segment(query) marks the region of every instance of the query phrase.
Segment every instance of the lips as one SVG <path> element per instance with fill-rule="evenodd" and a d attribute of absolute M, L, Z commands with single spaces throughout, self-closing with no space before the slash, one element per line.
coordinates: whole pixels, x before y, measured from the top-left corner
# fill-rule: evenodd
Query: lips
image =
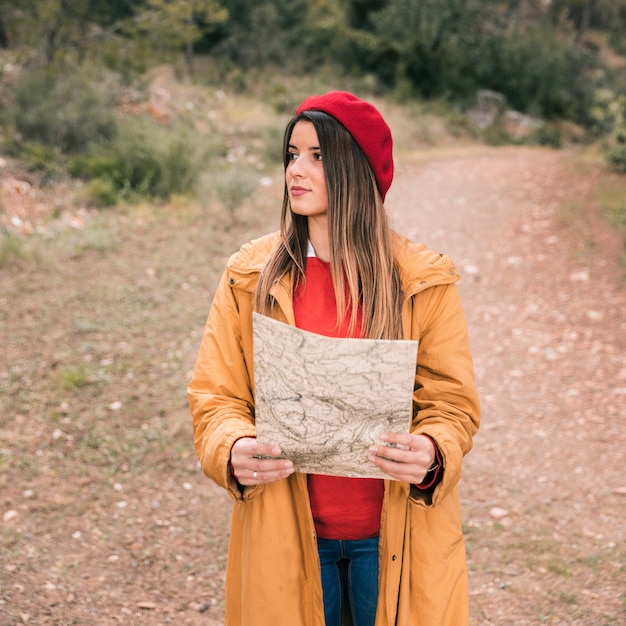
<path fill-rule="evenodd" d="M 290 190 L 293 197 L 296 197 L 301 196 L 309 192 L 309 190 L 305 188 L 298 186 L 292 186 Z"/>

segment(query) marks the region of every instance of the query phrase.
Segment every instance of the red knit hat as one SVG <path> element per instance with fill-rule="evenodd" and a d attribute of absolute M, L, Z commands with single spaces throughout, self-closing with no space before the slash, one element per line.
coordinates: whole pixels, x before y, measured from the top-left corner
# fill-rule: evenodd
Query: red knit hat
<path fill-rule="evenodd" d="M 345 91 L 335 91 L 319 96 L 310 96 L 301 103 L 296 111 L 296 115 L 309 110 L 319 110 L 331 115 L 345 127 L 363 151 L 373 170 L 381 196 L 384 199 L 393 179 L 394 166 L 392 152 L 392 138 L 390 129 L 377 109 L 372 105 Z"/>

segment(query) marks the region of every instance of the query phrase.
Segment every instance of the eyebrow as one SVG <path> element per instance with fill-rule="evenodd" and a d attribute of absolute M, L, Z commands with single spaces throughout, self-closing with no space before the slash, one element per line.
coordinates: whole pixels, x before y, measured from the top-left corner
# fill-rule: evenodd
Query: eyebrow
<path fill-rule="evenodd" d="M 312 146 L 308 148 L 308 150 L 313 151 L 318 150 L 319 152 L 320 148 L 319 146 Z M 288 148 L 299 149 L 293 144 L 288 144 Z"/>

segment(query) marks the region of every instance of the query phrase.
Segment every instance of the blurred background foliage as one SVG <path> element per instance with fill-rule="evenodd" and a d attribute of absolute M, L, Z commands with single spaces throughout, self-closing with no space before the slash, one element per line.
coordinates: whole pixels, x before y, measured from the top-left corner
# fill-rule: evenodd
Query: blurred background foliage
<path fill-rule="evenodd" d="M 209 127 L 201 138 L 191 112 L 164 121 L 154 111 L 143 119 L 127 115 L 133 99 L 129 94 L 140 92 L 147 71 L 159 65 L 172 64 L 180 79 L 193 83 L 260 95 L 282 113 L 290 109 L 289 78 L 324 73 L 340 83 L 401 102 L 431 102 L 457 113 L 469 111 L 488 99 L 488 107 L 511 110 L 535 120 L 536 130 L 525 139 L 558 147 L 565 141 L 600 142 L 608 161 L 619 171 L 626 171 L 626 0 L 255 0 L 33 0 L 0 0 L 0 49 L 5 60 L 0 66 L 0 122 L 5 153 L 25 160 L 31 169 L 51 179 L 64 172 L 88 180 L 95 204 L 102 206 L 140 197 L 165 197 L 191 189 L 211 161 L 228 157 L 224 128 Z M 516 141 L 513 137 L 480 123 L 476 127 L 489 142 Z"/>

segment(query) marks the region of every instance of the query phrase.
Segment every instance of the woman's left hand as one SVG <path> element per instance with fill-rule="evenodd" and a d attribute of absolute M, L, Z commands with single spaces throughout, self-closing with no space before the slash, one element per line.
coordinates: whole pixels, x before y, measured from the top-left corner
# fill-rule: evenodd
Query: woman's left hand
<path fill-rule="evenodd" d="M 388 432 L 379 435 L 383 444 L 370 446 L 368 460 L 373 463 L 385 473 L 395 479 L 417 485 L 424 481 L 426 474 L 433 464 L 436 458 L 434 445 L 429 436 Z M 403 447 L 393 447 L 397 444 Z"/>

